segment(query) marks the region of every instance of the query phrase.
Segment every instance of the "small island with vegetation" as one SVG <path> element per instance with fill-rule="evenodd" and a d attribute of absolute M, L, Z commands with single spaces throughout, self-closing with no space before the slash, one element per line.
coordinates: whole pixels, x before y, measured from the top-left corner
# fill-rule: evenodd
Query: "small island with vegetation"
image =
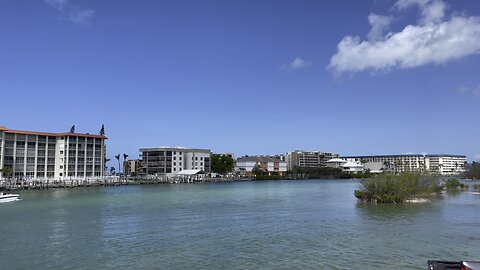
<path fill-rule="evenodd" d="M 399 203 L 415 201 L 424 201 L 441 193 L 444 189 L 444 185 L 440 184 L 439 178 L 430 174 L 414 173 L 403 173 L 399 174 L 385 174 L 377 175 L 371 178 L 361 180 L 361 188 L 354 191 L 354 196 L 363 202 L 376 203 Z"/>

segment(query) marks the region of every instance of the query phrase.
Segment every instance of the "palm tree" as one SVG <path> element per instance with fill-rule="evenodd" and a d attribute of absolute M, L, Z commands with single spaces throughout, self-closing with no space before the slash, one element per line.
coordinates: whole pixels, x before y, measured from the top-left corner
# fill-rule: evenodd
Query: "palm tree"
<path fill-rule="evenodd" d="M 120 174 L 120 154 L 119 154 L 114 157 L 117 159 L 118 163 L 118 171 Z"/>
<path fill-rule="evenodd" d="M 107 172 L 107 167 L 108 169 L 107 162 L 111 160 L 112 159 L 109 159 L 105 157 L 104 156 L 104 160 L 105 172 Z"/>
<path fill-rule="evenodd" d="M 11 176 L 13 172 L 11 167 L 7 166 L 5 168 L 4 166 L 1 170 L 1 171 L 3 175 L 3 177 L 11 177 Z"/>
<path fill-rule="evenodd" d="M 124 165 L 125 163 L 126 162 L 129 155 L 128 155 L 124 153 L 123 155 L 124 161 Z M 124 168 L 124 171 L 123 172 L 125 176 L 125 166 Z"/>

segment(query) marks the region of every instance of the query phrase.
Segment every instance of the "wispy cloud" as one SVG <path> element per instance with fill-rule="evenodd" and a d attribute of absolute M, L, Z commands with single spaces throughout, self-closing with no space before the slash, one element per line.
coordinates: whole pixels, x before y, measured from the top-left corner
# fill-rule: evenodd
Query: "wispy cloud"
<path fill-rule="evenodd" d="M 69 0 L 44 0 L 44 2 L 51 6 L 51 7 L 55 9 L 61 14 L 62 18 L 70 21 L 76 24 L 84 24 L 90 22 L 95 12 L 94 10 L 84 9 L 80 7 L 69 2 Z"/>
<path fill-rule="evenodd" d="M 296 57 L 293 61 L 287 64 L 282 64 L 284 65 L 280 66 L 280 70 L 287 72 L 291 72 L 295 70 L 305 68 L 310 66 L 311 64 L 311 62 L 303 60 L 302 58 L 298 57 Z"/>
<path fill-rule="evenodd" d="M 476 154 L 474 157 L 475 160 L 480 160 L 480 154 Z"/>
<path fill-rule="evenodd" d="M 372 13 L 371 13 L 368 18 L 371 28 L 367 36 L 369 40 L 374 41 L 384 39 L 384 32 L 388 27 L 392 20 L 392 17 L 379 15 Z"/>
<path fill-rule="evenodd" d="M 398 0 L 394 6 L 393 11 L 405 12 L 408 8 L 415 7 L 419 8 L 421 16 L 417 23 L 405 26 L 400 32 L 384 34 L 384 30 L 388 27 L 392 17 L 370 14 L 369 19 L 371 29 L 368 35 L 368 40 L 362 40 L 357 36 L 346 36 L 337 44 L 337 51 L 331 58 L 328 68 L 337 73 L 349 72 L 353 73 L 366 70 L 383 71 L 389 71 L 393 69 L 410 68 L 430 64 L 443 64 L 447 62 L 480 52 L 480 17 L 460 15 L 455 15 L 448 19 L 445 18 L 446 4 L 440 0 Z"/>
<path fill-rule="evenodd" d="M 476 86 L 478 87 L 473 87 L 461 86 L 456 89 L 456 92 L 463 93 L 470 93 L 474 95 L 475 96 L 480 98 L 480 85 Z"/>

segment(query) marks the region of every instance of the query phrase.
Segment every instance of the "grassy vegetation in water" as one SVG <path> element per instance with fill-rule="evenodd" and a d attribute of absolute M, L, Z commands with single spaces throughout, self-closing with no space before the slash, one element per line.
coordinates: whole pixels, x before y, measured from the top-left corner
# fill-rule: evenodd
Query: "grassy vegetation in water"
<path fill-rule="evenodd" d="M 441 192 L 443 188 L 439 183 L 438 178 L 428 174 L 410 173 L 403 173 L 398 175 L 392 174 L 385 174 L 377 175 L 369 179 L 362 179 L 361 182 L 362 188 L 354 191 L 354 196 L 364 202 L 387 203 L 402 203 L 408 200 L 430 197 L 433 194 Z"/>
<path fill-rule="evenodd" d="M 444 187 L 448 190 L 449 190 L 468 189 L 468 185 L 466 185 L 462 183 L 457 179 L 455 178 L 451 178 L 453 179 L 449 179 L 445 182 Z"/>

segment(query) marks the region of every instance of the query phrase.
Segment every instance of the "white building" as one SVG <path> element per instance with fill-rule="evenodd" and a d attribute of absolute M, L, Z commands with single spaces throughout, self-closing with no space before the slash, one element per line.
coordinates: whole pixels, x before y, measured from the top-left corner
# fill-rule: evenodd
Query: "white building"
<path fill-rule="evenodd" d="M 285 175 L 287 171 L 287 164 L 286 162 L 274 157 L 256 156 L 251 157 L 242 157 L 237 159 L 235 167 L 236 171 L 244 172 L 247 174 L 252 174 L 252 170 L 257 166 L 265 173 L 269 175 Z"/>
<path fill-rule="evenodd" d="M 354 174 L 359 173 L 363 173 L 364 171 L 364 166 L 356 162 L 351 161 L 347 161 L 347 162 L 341 165 L 342 170 L 347 173 L 352 173 Z"/>
<path fill-rule="evenodd" d="M 38 179 L 49 178 L 60 179 L 65 177 L 76 178 L 83 178 L 104 177 L 105 165 L 106 150 L 105 143 L 106 137 L 102 135 L 98 135 L 75 133 L 54 133 L 30 131 L 12 130 L 4 127 L 0 127 L 0 169 L 7 168 L 11 169 L 13 177 Z M 0 171 L 0 177 L 4 176 Z"/>
<path fill-rule="evenodd" d="M 339 158 L 334 158 L 327 161 L 326 162 L 326 166 L 332 168 L 342 168 L 342 164 L 343 165 L 348 162 L 347 161 L 343 159 Z"/>
<path fill-rule="evenodd" d="M 348 161 L 352 161 L 363 164 L 371 162 L 379 163 L 383 164 L 383 171 L 400 172 L 423 172 L 425 171 L 434 173 L 438 173 L 442 175 L 457 175 L 463 173 L 465 170 L 466 160 L 466 156 L 462 155 L 452 155 L 448 154 L 434 155 L 428 155 L 409 154 L 405 155 L 385 155 L 363 156 L 346 156 L 342 158 Z"/>
<path fill-rule="evenodd" d="M 182 147 L 172 147 L 164 146 L 166 147 L 150 148 L 140 148 L 141 156 L 141 170 L 140 174 L 145 175 L 161 175 L 172 176 L 183 170 L 200 170 L 204 172 L 211 172 L 211 158 L 212 152 L 208 149 L 193 149 Z"/>

